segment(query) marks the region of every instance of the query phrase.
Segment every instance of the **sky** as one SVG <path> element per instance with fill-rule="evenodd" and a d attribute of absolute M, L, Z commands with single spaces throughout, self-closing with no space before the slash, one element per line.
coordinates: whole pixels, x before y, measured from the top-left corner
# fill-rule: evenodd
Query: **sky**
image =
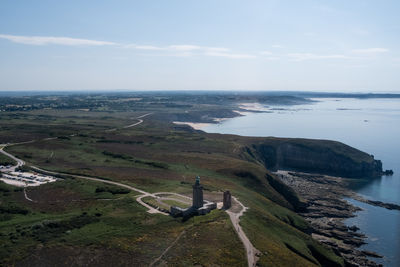
<path fill-rule="evenodd" d="M 1 0 L 0 5 L 0 91 L 30 90 L 200 90 L 263 90 L 353 92 L 400 92 L 400 0 L 354 0 L 350 1 L 302 0 L 247 0 L 189 0 L 115 1 L 89 0 L 83 1 Z"/>

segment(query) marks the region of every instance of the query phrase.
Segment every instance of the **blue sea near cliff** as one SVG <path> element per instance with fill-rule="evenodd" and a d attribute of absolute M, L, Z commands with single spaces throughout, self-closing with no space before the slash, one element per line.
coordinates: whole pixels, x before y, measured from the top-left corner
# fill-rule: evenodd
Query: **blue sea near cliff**
<path fill-rule="evenodd" d="M 373 155 L 378 159 L 382 160 L 384 169 L 391 169 L 395 172 L 393 176 L 384 176 L 378 179 L 361 181 L 353 185 L 351 188 L 366 198 L 391 203 L 400 204 L 400 99 L 391 98 L 387 99 L 317 98 L 314 103 L 294 106 L 264 106 L 266 113 L 249 113 L 244 116 L 226 120 L 219 124 L 211 125 L 201 129 L 207 132 L 236 134 L 247 136 L 261 136 L 294 137 L 337 140 Z M 355 205 L 361 207 L 363 211 L 358 212 L 356 217 L 346 220 L 347 225 L 356 225 L 368 236 L 367 243 L 361 249 L 374 251 L 384 256 L 381 260 L 374 260 L 387 266 L 400 266 L 400 211 L 386 209 L 369 205 L 355 201 L 349 200 Z"/>

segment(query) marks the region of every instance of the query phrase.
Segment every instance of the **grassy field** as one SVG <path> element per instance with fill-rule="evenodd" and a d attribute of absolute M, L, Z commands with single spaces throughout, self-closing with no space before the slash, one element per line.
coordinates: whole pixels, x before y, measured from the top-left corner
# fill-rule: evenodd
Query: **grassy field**
<path fill-rule="evenodd" d="M 187 208 L 191 206 L 191 203 L 184 203 L 180 201 L 173 200 L 167 199 L 169 200 L 162 200 L 162 201 L 170 206 L 176 206 L 182 208 Z"/>
<path fill-rule="evenodd" d="M 32 165 L 66 173 L 88 175 L 126 183 L 150 192 L 173 192 L 190 194 L 195 176 L 200 175 L 205 192 L 229 190 L 251 209 L 242 217 L 241 225 L 255 247 L 261 251 L 260 266 L 296 266 L 343 265 L 343 261 L 331 251 L 317 243 L 307 234 L 308 224 L 294 212 L 296 204 L 288 196 L 289 192 L 280 192 L 270 184 L 266 176 L 273 177 L 259 161 L 249 157 L 245 149 L 249 141 L 245 137 L 201 133 L 174 126 L 149 115 L 142 124 L 136 127 L 108 132 L 104 130 L 129 124 L 136 121 L 131 119 L 145 112 L 61 111 L 48 112 L 38 111 L 1 114 L 2 118 L 9 118 L 5 127 L 0 128 L 0 137 L 5 142 L 25 141 L 38 138 L 57 136 L 61 138 L 11 146 L 5 149 Z M 137 193 L 125 191 L 105 184 L 74 179 L 66 180 L 29 189 L 27 193 L 35 202 L 26 201 L 20 189 L 1 184 L 0 256 L 2 264 L 8 265 L 30 263 L 37 266 L 43 261 L 65 265 L 86 265 L 93 258 L 92 266 L 105 266 L 117 261 L 123 265 L 147 265 L 156 258 L 182 233 L 180 240 L 162 259 L 158 264 L 189 266 L 201 265 L 246 266 L 246 259 L 243 245 L 237 237 L 226 213 L 218 211 L 183 222 L 168 216 L 147 213 L 135 200 Z M 17 129 L 22 129 L 14 136 L 9 135 Z M 165 200 L 167 206 L 178 203 Z M 143 198 L 149 203 L 155 199 Z"/>
<path fill-rule="evenodd" d="M 70 179 L 45 185 L 38 188 L 29 189 L 28 194 L 35 202 L 30 202 L 24 199 L 22 190 L 0 183 L 1 201 L 2 206 L 13 207 L 12 211 L 2 209 L 2 219 L 0 223 L 1 247 L 1 264 L 25 263 L 34 261 L 40 266 L 40 261 L 53 262 L 56 266 L 60 258 L 69 259 L 73 254 L 72 248 L 82 251 L 82 255 L 90 256 L 95 250 L 96 254 L 93 264 L 104 266 L 113 261 L 123 265 L 147 265 L 160 255 L 170 244 L 181 231 L 186 230 L 185 241 L 192 242 L 196 237 L 191 234 L 205 228 L 208 234 L 216 234 L 222 227 L 229 230 L 219 234 L 223 237 L 220 241 L 231 239 L 230 244 L 223 244 L 227 250 L 226 259 L 221 258 L 221 252 L 210 251 L 209 255 L 204 255 L 202 250 L 196 253 L 195 249 L 188 251 L 193 258 L 186 258 L 188 262 L 201 262 L 209 265 L 215 260 L 231 262 L 235 266 L 245 266 L 245 259 L 242 248 L 237 256 L 235 252 L 242 245 L 234 234 L 230 222 L 225 213 L 216 212 L 207 217 L 194 219 L 184 223 L 171 217 L 162 215 L 153 215 L 146 213 L 144 208 L 135 201 L 133 192 L 110 193 L 97 189 L 105 187 L 99 183 Z M 80 264 L 71 259 L 64 264 Z M 174 257 L 185 257 L 190 254 L 183 254 Z M 182 248 L 183 244 L 179 243 L 176 249 Z M 110 256 L 109 251 L 113 251 L 116 255 Z M 86 258 L 86 262 L 90 262 L 90 258 Z M 202 240 L 196 240 L 196 245 Z M 111 191 L 116 188 L 107 188 Z"/>
<path fill-rule="evenodd" d="M 9 165 L 16 165 L 16 162 L 12 159 L 8 157 L 1 153 L 0 154 L 0 165 L 6 166 Z"/>

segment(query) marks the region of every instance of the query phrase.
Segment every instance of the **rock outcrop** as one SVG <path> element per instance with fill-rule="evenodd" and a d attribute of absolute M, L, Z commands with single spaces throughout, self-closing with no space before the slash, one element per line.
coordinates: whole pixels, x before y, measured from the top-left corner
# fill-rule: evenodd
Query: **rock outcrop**
<path fill-rule="evenodd" d="M 302 173 L 279 171 L 277 175 L 281 181 L 291 188 L 306 201 L 308 205 L 304 212 L 299 213 L 310 224 L 312 237 L 332 249 L 337 254 L 345 259 L 346 266 L 368 266 L 375 267 L 380 265 L 368 259 L 368 257 L 380 258 L 382 256 L 374 252 L 359 250 L 359 247 L 365 243 L 366 236 L 358 231 L 358 226 L 346 226 L 343 221 L 347 218 L 353 217 L 360 208 L 354 206 L 342 198 L 345 197 L 353 197 L 357 194 L 348 189 L 346 180 L 342 178 Z"/>
<path fill-rule="evenodd" d="M 247 148 L 247 152 L 258 161 L 264 164 L 268 170 L 274 171 L 279 170 L 288 170 L 329 175 L 342 177 L 357 178 L 374 177 L 382 175 L 382 162 L 379 160 L 375 160 L 373 156 L 339 142 L 324 140 L 298 139 L 272 138 L 261 139 Z"/>

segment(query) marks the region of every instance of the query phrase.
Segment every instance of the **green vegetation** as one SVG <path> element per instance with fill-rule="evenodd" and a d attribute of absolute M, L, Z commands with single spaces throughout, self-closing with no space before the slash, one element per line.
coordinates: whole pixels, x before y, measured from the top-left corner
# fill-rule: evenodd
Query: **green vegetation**
<path fill-rule="evenodd" d="M 117 194 L 127 194 L 131 191 L 130 190 L 116 186 L 100 186 L 102 187 L 97 187 L 95 191 L 97 193 L 108 192 L 114 195 Z"/>
<path fill-rule="evenodd" d="M 12 159 L 8 157 L 1 153 L 0 154 L 0 165 L 6 166 L 9 165 L 16 165 L 16 162 Z"/>
<path fill-rule="evenodd" d="M 161 201 L 169 205 L 170 206 L 176 206 L 182 208 L 187 208 L 191 206 L 191 203 L 186 203 L 179 201 L 168 199 L 167 200 L 163 200 Z"/>
<path fill-rule="evenodd" d="M 155 208 L 160 208 L 162 210 L 168 211 L 170 210 L 170 206 L 161 202 L 158 202 L 155 198 L 151 197 L 146 197 L 142 199 L 142 200 L 149 205 Z"/>
<path fill-rule="evenodd" d="M 264 138 L 251 138 L 229 135 L 208 134 L 185 127 L 171 124 L 171 120 L 209 121 L 214 116 L 234 116 L 232 110 L 221 106 L 222 97 L 215 98 L 156 96 L 142 95 L 133 99 L 116 96 L 84 96 L 81 106 L 73 96 L 65 102 L 67 106 L 62 108 L 64 97 L 57 97 L 49 102 L 55 105 L 52 109 L 43 110 L 44 100 L 30 111 L 9 111 L 0 113 L 0 120 L 8 122 L 0 127 L 0 142 L 39 141 L 6 147 L 7 151 L 26 161 L 28 165 L 34 165 L 46 170 L 97 177 L 120 182 L 151 192 L 166 192 L 189 193 L 195 176 L 200 175 L 205 192 L 229 190 L 250 208 L 241 219 L 242 228 L 256 248 L 261 251 L 260 266 L 300 266 L 343 265 L 343 260 L 311 238 L 307 233 L 308 225 L 295 211 L 301 204 L 301 200 L 265 168 L 269 165 L 256 146 L 262 144 L 273 147 L 282 143 L 328 150 L 356 159 L 358 153 L 340 144 L 318 141 Z M 147 213 L 135 200 L 138 194 L 116 186 L 82 180 L 66 175 L 62 181 L 28 189 L 27 193 L 34 202 L 26 200 L 21 190 L 0 183 L 0 258 L 3 265 L 46 262 L 57 264 L 60 258 L 65 259 L 65 265 L 77 265 L 72 259 L 77 258 L 77 250 L 84 266 L 91 258 L 106 265 L 117 262 L 122 265 L 148 265 L 156 258 L 182 233 L 179 241 L 167 253 L 160 264 L 175 265 L 197 265 L 246 266 L 246 257 L 242 243 L 235 233 L 226 213 L 216 210 L 207 215 L 193 218 L 185 222 L 168 216 Z M 160 202 L 150 196 L 141 199 L 150 205 L 168 209 L 172 205 L 183 207 L 189 206 L 179 201 L 165 199 Z M 136 122 L 135 118 L 150 112 L 155 113 L 146 117 L 143 123 L 131 128 L 122 129 L 122 127 Z M 234 104 L 235 99 L 226 101 L 228 107 Z"/>
<path fill-rule="evenodd" d="M 20 205 L 11 199 L 10 198 L 11 195 L 17 192 L 21 192 L 23 188 L 19 188 L 5 184 L 3 181 L 0 181 L 0 221 L 6 221 L 10 219 L 15 215 L 21 214 L 26 216 L 29 212 L 29 210 Z"/>
<path fill-rule="evenodd" d="M 142 198 L 143 201 L 151 206 L 155 208 L 159 208 L 162 210 L 169 211 L 171 206 L 176 206 L 182 208 L 186 208 L 191 207 L 191 202 L 186 199 L 181 200 L 183 199 L 181 197 L 174 195 L 168 195 L 166 200 L 162 197 L 157 199 L 153 197 L 150 196 Z"/>
<path fill-rule="evenodd" d="M 87 248 L 97 251 L 96 258 L 98 265 L 107 258 L 107 250 L 115 251 L 114 261 L 128 265 L 147 265 L 161 254 L 173 241 L 180 232 L 187 230 L 188 243 L 191 238 L 190 233 L 195 230 L 199 231 L 203 228 L 214 234 L 218 231 L 221 223 L 229 231 L 218 234 L 223 237 L 219 242 L 233 237 L 229 245 L 224 244 L 225 250 L 234 252 L 241 247 L 241 243 L 232 233 L 227 216 L 221 212 L 214 213 L 208 217 L 199 218 L 183 223 L 168 216 L 148 214 L 134 199 L 131 193 L 123 194 L 111 201 L 99 199 L 96 192 L 99 183 L 69 179 L 37 188 L 29 189 L 28 193 L 37 203 L 30 203 L 25 200 L 20 189 L 15 190 L 11 187 L 1 183 L 1 204 L 6 199 L 12 200 L 15 205 L 28 207 L 29 213 L 24 214 L 16 213 L 9 214 L 6 221 L 4 217 L 0 222 L 0 248 L 1 263 L 6 264 L 16 260 L 23 262 L 38 261 L 38 257 L 54 264 L 61 258 L 71 255 L 68 247 L 81 250 L 83 254 L 89 256 Z M 227 254 L 225 259 L 220 257 L 220 252 L 211 253 L 209 258 L 201 253 L 197 255 L 194 250 L 190 251 L 197 259 L 206 264 L 211 264 L 216 259 L 222 262 L 229 261 L 238 266 L 246 264 L 243 250 L 239 249 L 239 255 Z M 39 243 L 48 254 L 44 254 L 34 249 Z M 33 251 L 37 256 L 28 256 Z M 185 248 L 178 244 L 176 249 Z M 203 240 L 205 248 L 207 240 Z M 53 255 L 56 250 L 59 254 Z M 131 254 L 135 255 L 133 260 Z"/>

